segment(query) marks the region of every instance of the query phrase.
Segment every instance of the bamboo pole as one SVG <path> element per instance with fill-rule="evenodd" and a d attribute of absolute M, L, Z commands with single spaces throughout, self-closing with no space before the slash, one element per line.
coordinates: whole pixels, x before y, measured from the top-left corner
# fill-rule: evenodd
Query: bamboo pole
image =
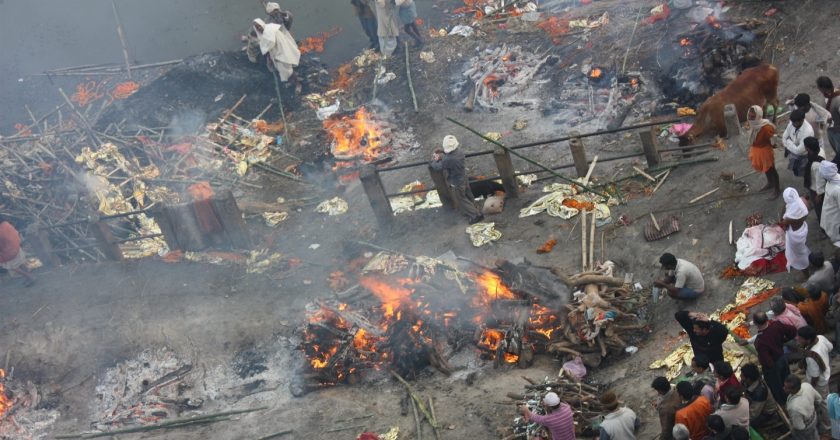
<path fill-rule="evenodd" d="M 589 240 L 589 256 L 588 254 L 589 262 L 589 266 L 590 270 L 593 270 L 595 266 L 594 263 L 594 250 L 595 240 L 596 218 L 596 213 L 594 210 L 591 215 L 591 226 Z"/>
<path fill-rule="evenodd" d="M 581 254 L 582 268 L 582 272 L 587 270 L 586 240 L 587 232 L 586 211 L 581 209 L 581 244 L 582 250 Z"/>
<path fill-rule="evenodd" d="M 422 425 L 418 415 L 417 406 L 415 401 L 411 397 L 409 393 L 409 397 L 412 408 L 413 417 L 415 421 L 416 437 L 417 440 L 423 440 L 422 429 Z"/>
<path fill-rule="evenodd" d="M 689 201 L 689 204 L 692 204 L 716 192 L 721 188 L 717 187 Z"/>
<path fill-rule="evenodd" d="M 661 179 L 656 185 L 651 193 L 655 193 L 662 185 L 669 176 L 671 171 L 671 169 L 670 169 L 666 171 L 664 175 Z"/>
<path fill-rule="evenodd" d="M 112 431 L 92 433 L 66 434 L 56 436 L 55 439 L 87 438 L 110 437 L 118 434 L 122 434 L 148 431 L 186 426 L 199 422 L 214 421 L 220 421 L 228 416 L 242 414 L 264 410 L 268 408 L 267 406 L 256 408 L 230 411 L 195 417 L 181 418 L 153 425 L 144 426 Z"/>
<path fill-rule="evenodd" d="M 399 374 L 392 370 L 388 371 L 406 387 L 407 391 L 413 400 L 417 404 L 417 408 L 423 413 L 426 418 L 434 428 L 437 428 L 429 411 L 425 406 L 422 400 L 416 393 L 411 385 L 403 378 Z"/>
<path fill-rule="evenodd" d="M 122 47 L 123 54 L 126 67 L 127 74 L 129 79 L 132 79 L 131 66 L 126 42 L 121 21 L 117 9 L 116 0 L 112 0 L 112 7 L 113 13 L 116 23 L 118 36 L 120 40 Z"/>
<path fill-rule="evenodd" d="M 441 438 L 435 413 L 433 401 L 432 397 L 428 396 L 429 409 L 431 413 L 432 419 L 430 422 L 433 426 L 433 430 L 436 440 L 441 440 Z"/>
<path fill-rule="evenodd" d="M 455 124 L 478 136 L 484 140 L 491 143 L 528 162 L 542 169 L 555 177 L 574 185 L 578 186 L 585 191 L 609 199 L 608 195 L 603 193 L 597 192 L 587 185 L 583 185 L 579 182 L 568 178 L 556 172 L 552 169 L 517 152 L 495 140 L 488 137 L 462 123 L 459 122 L 452 118 L 447 117 L 446 119 Z"/>
<path fill-rule="evenodd" d="M 279 86 L 279 79 L 276 70 L 273 74 L 275 87 L 275 91 L 277 96 L 278 101 L 278 105 L 284 126 L 284 136 L 289 145 L 293 145 L 292 139 L 289 133 L 288 124 L 286 119 Z"/>
<path fill-rule="evenodd" d="M 413 85 L 409 57 L 410 59 L 409 46 L 408 42 L 404 42 L 405 52 L 405 57 L 406 71 L 409 89 L 411 94 L 414 109 L 415 113 L 419 111 L 418 106 L 417 99 Z"/>

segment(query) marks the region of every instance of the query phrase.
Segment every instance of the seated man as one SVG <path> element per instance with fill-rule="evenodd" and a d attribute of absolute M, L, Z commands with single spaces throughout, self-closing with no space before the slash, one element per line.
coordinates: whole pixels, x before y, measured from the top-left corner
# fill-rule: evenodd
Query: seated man
<path fill-rule="evenodd" d="M 741 366 L 741 383 L 745 387 L 744 394 L 749 402 L 749 413 L 750 426 L 757 428 L 762 426 L 775 419 L 777 415 L 776 407 L 774 402 L 770 401 L 770 394 L 768 389 L 760 380 L 761 374 L 757 365 L 750 363 Z"/>
<path fill-rule="evenodd" d="M 670 297 L 676 299 L 695 299 L 704 293 L 704 279 L 699 269 L 692 263 L 685 260 L 676 258 L 673 254 L 668 253 L 664 253 L 659 260 L 663 270 L 671 272 L 674 274 L 661 280 L 654 281 L 654 286 L 665 289 Z"/>

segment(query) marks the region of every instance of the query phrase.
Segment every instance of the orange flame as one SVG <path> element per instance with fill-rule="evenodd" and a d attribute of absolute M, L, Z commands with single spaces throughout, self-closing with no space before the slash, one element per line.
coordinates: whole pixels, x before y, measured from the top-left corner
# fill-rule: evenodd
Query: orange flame
<path fill-rule="evenodd" d="M 381 140 L 379 130 L 371 122 L 370 113 L 363 107 L 358 109 L 353 118 L 346 117 L 338 118 L 331 118 L 324 121 L 324 127 L 332 136 L 335 142 L 332 148 L 333 154 L 337 157 L 350 157 L 363 156 L 365 160 L 375 160 L 380 153 Z"/>
<path fill-rule="evenodd" d="M 707 15 L 706 20 L 707 24 L 717 29 L 721 29 L 721 25 L 718 21 L 716 17 L 712 15 Z"/>
<path fill-rule="evenodd" d="M 493 272 L 489 271 L 485 271 L 473 276 L 474 280 L 479 288 L 479 304 L 486 304 L 498 299 L 517 299 L 516 295 L 506 286 L 502 282 L 500 276 Z"/>
<path fill-rule="evenodd" d="M 337 27 L 330 30 L 311 37 L 307 37 L 300 46 L 299 49 L 301 53 L 313 52 L 321 53 L 325 51 L 325 42 L 342 31 L 341 27 Z"/>
<path fill-rule="evenodd" d="M 401 286 L 394 286 L 383 280 L 369 276 L 365 276 L 359 279 L 359 284 L 371 292 L 380 300 L 383 313 L 386 318 L 392 318 L 401 306 L 410 304 L 411 299 L 410 297 L 414 290 L 402 287 L 411 280 L 400 280 Z M 396 315 L 398 319 L 400 315 Z"/>
<path fill-rule="evenodd" d="M 688 46 L 692 44 L 691 40 L 688 38 L 682 38 L 680 41 L 680 46 L 684 46 L 682 47 Z"/>
<path fill-rule="evenodd" d="M 603 72 L 600 68 L 595 68 L 591 70 L 589 76 L 592 78 L 599 78 L 602 76 Z"/>
<path fill-rule="evenodd" d="M 504 361 L 507 363 L 512 363 L 510 364 L 517 363 L 519 360 L 519 355 L 514 354 L 510 353 L 505 353 L 504 356 Z"/>
<path fill-rule="evenodd" d="M 4 416 L 7 411 L 11 409 L 12 404 L 11 399 L 8 398 L 5 392 L 4 377 L 5 379 L 5 371 L 0 367 L 0 417 Z"/>

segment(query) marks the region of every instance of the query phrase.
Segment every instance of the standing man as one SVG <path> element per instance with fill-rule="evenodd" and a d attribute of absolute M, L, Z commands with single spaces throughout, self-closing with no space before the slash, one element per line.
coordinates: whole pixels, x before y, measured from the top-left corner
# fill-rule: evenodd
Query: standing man
<path fill-rule="evenodd" d="M 547 428 L 553 440 L 575 440 L 575 429 L 572 410 L 568 404 L 562 402 L 557 394 L 553 392 L 548 392 L 543 399 L 543 404 L 546 411 L 546 415 L 540 415 L 530 411 L 526 405 L 521 405 L 520 410 L 526 422 L 533 422 L 538 424 Z"/>
<path fill-rule="evenodd" d="M 825 400 L 829 393 L 829 379 L 831 375 L 829 353 L 833 349 L 833 345 L 825 336 L 819 335 L 813 327 L 808 326 L 799 329 L 797 333 L 797 341 L 805 351 L 805 371 L 807 380 L 820 394 Z"/>
<path fill-rule="evenodd" d="M 807 165 L 804 180 L 805 187 L 808 189 L 808 196 L 811 204 L 819 220 L 821 218 L 822 204 L 822 199 L 825 192 L 826 183 L 824 178 L 820 175 L 819 170 L 820 164 L 825 158 L 824 150 L 820 147 L 819 142 L 815 137 L 809 137 L 804 139 L 804 143 L 807 153 Z"/>
<path fill-rule="evenodd" d="M 395 0 L 396 5 L 399 6 L 399 18 L 404 27 L 403 28 L 406 33 L 415 40 L 415 46 L 419 47 L 423 45 L 424 40 L 418 27 L 416 21 L 418 17 L 414 0 Z"/>
<path fill-rule="evenodd" d="M 358 18 L 364 31 L 370 42 L 369 48 L 379 52 L 380 50 L 379 42 L 377 34 L 377 19 L 372 7 L 372 0 L 351 0 L 351 3 L 354 7 L 356 15 Z"/>
<path fill-rule="evenodd" d="M 376 12 L 378 26 L 377 33 L 379 40 L 380 51 L 385 58 L 390 57 L 397 48 L 398 40 L 400 33 L 400 27 L 397 12 L 397 7 L 394 0 L 375 0 Z"/>
<path fill-rule="evenodd" d="M 825 193 L 823 198 L 822 211 L 820 222 L 820 226 L 835 246 L 840 248 L 840 176 L 838 176 L 838 167 L 834 162 L 822 161 L 820 164 L 820 174 L 826 181 Z M 840 98 L 836 99 L 840 103 Z"/>
<path fill-rule="evenodd" d="M 818 429 L 819 416 L 818 418 L 819 409 L 824 405 L 824 401 L 820 395 L 810 384 L 801 382 L 800 378 L 794 375 L 789 375 L 784 382 L 784 387 L 785 391 L 788 395 L 786 402 L 786 406 L 790 421 L 791 427 L 791 438 L 795 440 L 819 440 Z"/>
<path fill-rule="evenodd" d="M 690 433 L 690 439 L 703 439 L 708 432 L 706 421 L 707 417 L 712 414 L 713 407 L 706 397 L 695 394 L 693 387 L 689 381 L 684 381 L 677 384 L 676 390 L 680 396 L 684 406 L 676 412 L 675 419 L 676 424 L 681 424 L 687 427 Z"/>
<path fill-rule="evenodd" d="M 681 311 L 674 314 L 676 320 L 686 332 L 688 336 L 695 356 L 702 354 L 712 363 L 724 360 L 722 346 L 728 335 L 728 329 L 722 324 L 716 321 L 711 321 L 706 314 L 685 311 Z"/>
<path fill-rule="evenodd" d="M 273 23 L 278 24 L 284 26 L 287 30 L 291 29 L 293 21 L 293 17 L 290 11 L 286 11 L 281 9 L 278 3 L 274 2 L 267 2 L 265 8 L 266 12 L 269 16 L 269 23 Z"/>
<path fill-rule="evenodd" d="M 805 113 L 800 110 L 794 110 L 790 115 L 790 121 L 783 134 L 782 139 L 789 162 L 788 167 L 797 177 L 804 176 L 805 170 L 807 166 L 807 152 L 804 143 L 804 139 L 808 137 L 814 137 L 814 131 L 810 124 L 805 119 Z"/>
<path fill-rule="evenodd" d="M 750 363 L 741 366 L 741 382 L 745 388 L 744 393 L 749 402 L 749 407 L 750 427 L 759 428 L 777 417 L 776 407 L 770 400 L 770 393 L 768 389 L 761 381 L 761 374 L 758 368 L 755 364 Z"/>
<path fill-rule="evenodd" d="M 840 91 L 835 90 L 832 80 L 824 75 L 816 79 L 817 87 L 826 100 L 826 104 L 825 108 L 829 111 L 831 117 L 829 126 L 826 132 L 829 142 L 836 154 L 840 149 Z M 840 156 L 836 155 L 834 160 L 840 160 Z"/>
<path fill-rule="evenodd" d="M 784 351 L 784 344 L 796 336 L 795 328 L 777 321 L 770 321 L 765 312 L 758 312 L 753 315 L 753 323 L 759 330 L 754 343 L 763 372 L 766 383 L 774 397 L 779 404 L 785 403 L 787 398 L 783 386 L 783 380 L 791 374 Z"/>
<path fill-rule="evenodd" d="M 656 408 L 659 418 L 661 430 L 660 440 L 673 440 L 672 430 L 675 424 L 675 415 L 682 403 L 680 396 L 665 377 L 659 376 L 654 379 L 651 386 L 659 396 Z"/>
<path fill-rule="evenodd" d="M 824 108 L 811 102 L 809 94 L 800 93 L 794 98 L 793 103 L 797 110 L 802 110 L 805 114 L 805 119 L 811 126 L 814 132 L 814 136 L 818 139 L 820 146 L 824 148 L 825 142 L 824 137 L 826 125 L 831 118 L 830 113 Z"/>
<path fill-rule="evenodd" d="M 636 440 L 635 433 L 640 425 L 640 419 L 636 416 L 635 412 L 625 406 L 620 407 L 617 397 L 614 392 L 609 391 L 601 396 L 600 400 L 603 409 L 606 413 L 603 420 L 600 425 L 600 431 L 599 440 Z"/>
<path fill-rule="evenodd" d="M 655 286 L 661 288 L 666 289 L 669 296 L 674 299 L 696 299 L 704 293 L 704 280 L 702 274 L 696 265 L 686 260 L 676 258 L 673 254 L 665 253 L 659 259 L 662 269 L 673 273 L 673 275 L 660 280 L 654 281 Z M 710 358 L 712 362 L 716 361 Z"/>
<path fill-rule="evenodd" d="M 442 143 L 442 150 L 436 150 L 433 155 L 431 166 L 434 169 L 443 171 L 452 196 L 457 207 L 468 220 L 470 225 L 482 221 L 484 217 L 476 205 L 474 196 L 470 188 L 465 169 L 465 155 L 459 148 L 459 142 L 455 136 L 446 135 Z"/>
<path fill-rule="evenodd" d="M 295 66 L 298 66 L 300 58 L 300 52 L 296 42 L 285 26 L 277 23 L 265 23 L 260 19 L 254 19 L 254 28 L 257 34 L 261 53 L 267 57 L 267 64 L 270 71 L 278 73 L 281 81 L 286 82 L 293 75 Z"/>
<path fill-rule="evenodd" d="M 28 287 L 34 284 L 34 279 L 24 266 L 26 262 L 26 255 L 20 245 L 22 241 L 18 232 L 11 223 L 0 218 L 0 267 L 8 271 L 16 273 L 22 276 L 26 279 L 25 284 Z"/>

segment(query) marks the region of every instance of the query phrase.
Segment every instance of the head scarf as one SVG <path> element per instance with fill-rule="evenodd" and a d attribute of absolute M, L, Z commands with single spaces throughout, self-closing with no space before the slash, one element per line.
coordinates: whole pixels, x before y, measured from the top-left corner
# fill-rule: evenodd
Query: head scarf
<path fill-rule="evenodd" d="M 808 210 L 798 193 L 796 189 L 788 187 L 783 191 L 783 198 L 786 205 L 783 217 L 792 220 L 801 219 L 808 216 Z"/>
<path fill-rule="evenodd" d="M 262 27 L 263 31 L 264 31 L 266 24 L 262 19 L 258 18 L 255 18 L 252 23 L 261 27 Z M 257 30 L 258 34 L 262 32 L 258 31 Z M 256 25 L 255 28 L 256 30 Z"/>
<path fill-rule="evenodd" d="M 750 135 L 749 137 L 751 146 L 754 143 L 758 133 L 763 127 L 767 125 L 775 127 L 769 120 L 763 118 L 763 111 L 761 107 L 757 105 L 752 105 L 748 111 L 747 116 L 748 121 L 750 125 Z M 756 120 L 749 120 L 749 112 L 750 110 L 755 112 L 756 116 Z"/>
<path fill-rule="evenodd" d="M 819 172 L 821 176 L 825 179 L 830 182 L 835 182 L 840 181 L 840 176 L 838 176 L 838 168 L 836 164 L 832 162 L 827 160 L 823 160 L 820 164 Z"/>
<path fill-rule="evenodd" d="M 281 9 L 278 3 L 274 2 L 267 2 L 265 6 L 266 12 L 267 14 L 271 14 L 273 12 L 278 11 Z"/>
<path fill-rule="evenodd" d="M 444 137 L 442 145 L 443 151 L 446 153 L 450 153 L 458 148 L 459 142 L 456 137 L 451 135 L 448 135 Z"/>

